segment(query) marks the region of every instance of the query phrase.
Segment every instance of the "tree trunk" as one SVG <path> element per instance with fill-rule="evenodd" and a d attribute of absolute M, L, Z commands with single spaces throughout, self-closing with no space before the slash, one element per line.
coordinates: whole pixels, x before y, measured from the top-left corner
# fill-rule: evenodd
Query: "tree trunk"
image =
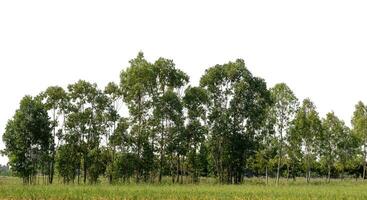
<path fill-rule="evenodd" d="M 283 137 L 282 134 L 282 126 L 281 124 L 280 133 L 280 142 L 279 155 L 278 162 L 276 180 L 276 185 L 278 185 L 279 184 L 280 170 L 281 165 L 282 153 Z"/>
<path fill-rule="evenodd" d="M 327 182 L 330 183 L 330 179 L 331 169 L 330 163 L 328 166 L 328 173 Z"/>
<path fill-rule="evenodd" d="M 159 171 L 159 175 L 158 182 L 161 183 L 162 178 L 163 162 L 163 133 L 161 133 L 161 138 L 160 153 L 160 160 Z"/>
<path fill-rule="evenodd" d="M 364 149 L 363 153 L 364 151 L 363 160 L 363 174 L 362 179 L 364 182 L 366 170 L 366 146 L 365 144 L 363 148 Z"/>
<path fill-rule="evenodd" d="M 180 155 L 177 155 L 177 162 L 176 173 L 177 177 L 176 178 L 176 182 L 179 183 L 180 179 Z"/>
<path fill-rule="evenodd" d="M 161 122 L 161 126 L 162 128 L 161 132 L 160 145 L 160 158 L 159 173 L 159 177 L 158 181 L 160 184 L 162 179 L 163 161 L 163 147 L 164 143 L 163 145 L 164 141 L 164 124 L 165 123 Z"/>
<path fill-rule="evenodd" d="M 266 166 L 266 185 L 268 185 L 268 166 Z"/>
<path fill-rule="evenodd" d="M 50 171 L 49 178 L 49 182 L 51 185 L 53 181 L 54 171 L 55 154 L 56 152 L 55 142 L 56 134 L 56 127 L 54 123 L 53 132 L 53 144 L 52 155 Z M 55 124 L 57 122 L 55 122 L 56 120 L 56 110 L 54 107 L 53 112 L 53 118 Z"/>
<path fill-rule="evenodd" d="M 83 166 L 84 170 L 83 169 L 84 173 L 84 177 L 83 175 L 84 178 L 83 179 L 84 185 L 86 183 L 87 173 L 86 158 L 84 162 L 84 168 Z"/>

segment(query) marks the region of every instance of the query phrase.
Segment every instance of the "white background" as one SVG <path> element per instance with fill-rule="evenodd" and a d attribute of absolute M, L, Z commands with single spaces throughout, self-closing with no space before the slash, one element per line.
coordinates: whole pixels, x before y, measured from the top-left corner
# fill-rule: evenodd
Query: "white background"
<path fill-rule="evenodd" d="M 367 59 L 367 6 L 365 1 L 324 1 L 320 0 L 298 1 L 260 1 L 212 1 L 171 1 L 91 1 L 64 0 L 60 1 L 32 1 L 2 0 L 0 4 L 0 136 L 3 133 L 7 120 L 12 117 L 21 98 L 26 94 L 35 95 L 52 85 L 65 86 L 80 79 L 96 82 L 102 89 L 108 81 L 118 81 L 120 71 L 128 65 L 128 61 L 136 56 L 139 50 L 144 52 L 147 59 L 153 61 L 160 56 L 173 59 L 178 67 L 186 72 L 191 78 L 192 84 L 196 85 L 205 69 L 216 64 L 221 64 L 237 58 L 243 58 L 252 73 L 266 79 L 269 88 L 279 82 L 286 82 L 300 99 L 310 97 L 316 105 L 322 117 L 328 112 L 332 110 L 349 124 L 357 100 L 367 101 Z M 0 163 L 5 164 L 7 159 L 1 156 Z M 0 149 L 4 148 L 4 144 L 0 140 Z"/>

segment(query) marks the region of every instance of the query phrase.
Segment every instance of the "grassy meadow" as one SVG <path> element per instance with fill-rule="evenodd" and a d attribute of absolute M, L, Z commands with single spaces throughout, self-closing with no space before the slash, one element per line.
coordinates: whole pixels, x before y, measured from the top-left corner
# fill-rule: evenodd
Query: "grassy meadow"
<path fill-rule="evenodd" d="M 275 186 L 272 178 L 267 186 L 262 179 L 253 179 L 247 180 L 243 185 L 224 185 L 209 183 L 197 184 L 199 185 L 191 184 L 164 184 L 160 185 L 156 184 L 128 184 L 110 185 L 104 182 L 94 185 L 72 185 L 74 184 L 65 185 L 57 183 L 52 185 L 23 185 L 20 179 L 9 177 L 0 177 L 0 199 L 367 199 L 367 182 L 351 180 L 334 180 L 328 184 L 322 179 L 314 180 L 309 184 L 305 183 L 303 179 L 299 178 L 296 182 L 283 180 L 279 186 Z"/>

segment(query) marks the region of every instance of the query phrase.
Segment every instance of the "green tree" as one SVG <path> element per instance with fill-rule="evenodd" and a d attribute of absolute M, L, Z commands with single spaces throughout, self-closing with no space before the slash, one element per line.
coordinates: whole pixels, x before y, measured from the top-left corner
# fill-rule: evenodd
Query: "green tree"
<path fill-rule="evenodd" d="M 270 89 L 271 95 L 273 101 L 273 105 L 270 111 L 270 116 L 269 116 L 274 123 L 274 127 L 278 137 L 278 141 L 279 145 L 278 150 L 278 159 L 276 179 L 276 183 L 279 184 L 280 170 L 282 166 L 283 153 L 284 139 L 284 134 L 288 132 L 290 125 L 298 106 L 298 100 L 291 89 L 284 83 L 280 83 L 275 85 L 274 87 Z"/>
<path fill-rule="evenodd" d="M 82 156 L 81 164 L 79 165 L 83 167 L 83 182 L 86 183 L 88 172 L 90 176 L 89 179 L 91 183 L 96 182 L 98 177 L 92 174 L 96 171 L 92 171 L 99 167 L 93 166 L 99 164 L 95 161 L 97 154 L 94 152 L 99 152 L 100 144 L 100 137 L 106 133 L 105 118 L 104 118 L 108 103 L 108 99 L 105 94 L 97 88 L 97 84 L 92 84 L 86 81 L 81 80 L 68 86 L 70 101 L 69 112 L 66 120 L 66 124 L 68 131 L 66 138 L 67 143 L 77 145 L 77 148 Z M 79 179 L 79 173 L 78 175 L 78 181 Z"/>
<path fill-rule="evenodd" d="M 154 115 L 159 119 L 161 119 L 164 123 L 164 132 L 160 136 L 159 142 L 161 147 L 160 150 L 160 165 L 163 169 L 164 162 L 163 157 L 166 155 L 169 163 L 170 173 L 172 177 L 172 181 L 175 182 L 175 177 L 179 180 L 179 174 L 181 165 L 180 161 L 180 156 L 183 155 L 183 151 L 185 139 L 183 136 L 184 132 L 183 109 L 182 101 L 176 93 L 169 89 L 161 98 L 158 105 L 161 109 L 155 111 Z M 159 182 L 161 179 L 162 174 L 160 171 Z"/>
<path fill-rule="evenodd" d="M 347 139 L 348 135 L 348 129 L 342 120 L 335 116 L 334 112 L 330 112 L 332 113 L 327 113 L 326 118 L 322 120 L 322 124 L 323 130 L 320 139 L 320 158 L 327 170 L 327 181 L 330 182 L 330 177 L 332 168 L 334 168 L 338 157 L 344 160 L 343 155 L 338 154 L 344 151 L 342 150 L 349 147 L 340 143 Z M 344 163 L 346 162 L 341 162 Z"/>
<path fill-rule="evenodd" d="M 145 60 L 144 56 L 141 51 L 136 58 L 130 61 L 130 66 L 126 69 L 121 72 L 120 77 L 120 84 L 122 89 L 123 99 L 127 105 L 129 110 L 130 118 L 130 128 L 131 140 L 133 144 L 134 150 L 132 151 L 136 153 L 136 181 L 139 182 L 143 172 L 142 162 L 144 153 L 144 144 L 147 144 L 150 132 L 149 120 L 151 117 L 150 111 L 152 107 L 152 101 L 151 94 L 152 88 L 156 88 L 154 69 L 151 63 Z"/>
<path fill-rule="evenodd" d="M 122 92 L 118 85 L 113 82 L 109 82 L 105 88 L 104 93 L 108 99 L 107 108 L 105 114 L 106 131 L 105 138 L 105 142 L 108 148 L 104 150 L 108 153 L 107 154 L 109 159 L 107 159 L 106 172 L 108 177 L 109 183 L 112 183 L 113 179 L 113 161 L 115 157 L 115 153 L 116 151 L 115 146 L 111 146 L 110 137 L 114 134 L 117 124 L 118 121 L 120 117 L 118 112 L 122 106 Z"/>
<path fill-rule="evenodd" d="M 51 123 L 45 105 L 41 102 L 40 98 L 34 98 L 30 96 L 26 96 L 21 100 L 20 105 L 12 119 L 8 121 L 5 132 L 3 135 L 3 140 L 5 143 L 5 148 L 4 153 L 8 156 L 10 165 L 13 172 L 17 175 L 23 178 L 23 183 L 35 183 L 38 170 L 40 170 L 44 174 L 49 174 L 49 169 L 43 167 L 48 165 L 51 159 L 52 145 L 52 132 Z"/>
<path fill-rule="evenodd" d="M 215 166 L 217 175 L 219 178 L 220 182 L 237 183 L 241 182 L 244 175 L 244 166 L 246 166 L 246 161 L 255 151 L 256 142 L 255 137 L 263 122 L 266 115 L 267 108 L 270 104 L 270 94 L 266 87 L 266 84 L 264 80 L 253 76 L 247 69 L 243 60 L 238 59 L 234 62 L 230 62 L 223 65 L 217 65 L 208 69 L 201 79 L 200 84 L 207 92 L 209 96 L 208 122 L 210 134 L 211 151 Z"/>
<path fill-rule="evenodd" d="M 68 137 L 67 141 L 68 143 L 61 145 L 58 149 L 56 155 L 56 168 L 59 174 L 63 179 L 63 184 L 67 183 L 74 182 L 76 177 L 80 175 L 79 174 L 81 163 L 82 156 L 79 149 L 80 149 L 76 142 L 78 141 L 76 140 L 71 141 L 71 138 L 76 138 L 74 137 Z"/>
<path fill-rule="evenodd" d="M 185 138 L 187 155 L 188 159 L 188 164 L 190 167 L 190 171 L 193 182 L 197 182 L 200 175 L 200 163 L 199 158 L 200 147 L 204 146 L 205 139 L 207 135 L 207 129 L 205 125 L 206 119 L 206 106 L 208 103 L 208 97 L 205 90 L 199 87 L 188 87 L 185 91 L 185 95 L 183 98 L 183 104 L 186 109 L 187 113 L 187 120 Z"/>
<path fill-rule="evenodd" d="M 136 155 L 132 153 L 132 137 L 129 132 L 129 123 L 127 118 L 119 118 L 116 128 L 111 136 L 109 141 L 111 145 L 116 151 L 113 161 L 112 168 L 110 172 L 114 176 L 112 176 L 114 181 L 121 179 L 125 182 L 129 180 L 133 176 L 136 165 L 137 159 Z"/>
<path fill-rule="evenodd" d="M 366 172 L 367 142 L 367 109 L 365 105 L 360 101 L 355 107 L 355 109 L 352 120 L 352 125 L 354 134 L 358 137 L 361 143 L 363 151 L 362 162 L 363 170 L 362 174 L 362 178 L 364 181 Z"/>
<path fill-rule="evenodd" d="M 359 138 L 351 131 L 349 127 L 345 126 L 344 125 L 344 130 L 342 134 L 337 141 L 336 154 L 337 159 L 335 164 L 337 170 L 340 174 L 340 178 L 343 179 L 345 171 L 349 171 L 350 174 L 354 174 L 357 178 L 359 174 L 360 173 L 355 173 L 360 167 L 361 154 Z"/>
<path fill-rule="evenodd" d="M 64 119 L 60 119 L 61 115 L 65 117 L 65 112 L 67 108 L 68 102 L 67 95 L 65 91 L 62 87 L 56 86 L 51 86 L 46 89 L 46 91 L 41 94 L 42 98 L 44 99 L 46 108 L 51 111 L 52 120 L 53 134 L 53 139 L 51 145 L 52 157 L 50 165 L 50 170 L 49 183 L 51 183 L 52 185 L 54 175 L 55 161 L 56 150 L 58 147 L 59 142 L 62 138 L 61 139 L 62 134 L 63 126 L 64 125 L 60 126 L 60 120 L 63 124 L 64 123 Z"/>
<path fill-rule="evenodd" d="M 309 182 L 311 177 L 311 172 L 312 164 L 316 159 L 317 154 L 318 150 L 318 143 L 322 130 L 321 120 L 319 118 L 316 108 L 310 99 L 305 99 L 300 107 L 297 112 L 291 128 L 292 134 L 292 143 L 296 143 L 299 145 L 298 149 L 303 147 L 303 158 L 306 175 L 307 182 Z"/>
<path fill-rule="evenodd" d="M 154 62 L 153 69 L 155 82 L 154 83 L 150 93 L 153 100 L 153 116 L 152 118 L 154 129 L 152 136 L 152 144 L 154 145 L 155 138 L 158 137 L 159 154 L 159 174 L 158 181 L 161 182 L 165 161 L 165 156 L 167 145 L 167 138 L 172 137 L 168 134 L 174 130 L 171 126 L 177 127 L 183 125 L 183 118 L 179 118 L 179 116 L 174 116 L 169 112 L 182 113 L 182 100 L 180 94 L 180 90 L 189 82 L 189 77 L 182 71 L 176 68 L 174 62 L 170 59 L 160 58 Z M 180 131 L 180 133 L 171 133 L 174 134 L 183 136 L 182 129 L 175 129 Z M 185 148 L 181 148 L 181 154 L 183 149 Z M 180 159 L 178 154 L 178 159 Z"/>

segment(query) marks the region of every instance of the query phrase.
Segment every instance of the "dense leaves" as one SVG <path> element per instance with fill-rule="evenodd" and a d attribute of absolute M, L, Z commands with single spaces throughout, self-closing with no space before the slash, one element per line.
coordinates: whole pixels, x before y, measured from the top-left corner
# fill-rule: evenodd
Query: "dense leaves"
<path fill-rule="evenodd" d="M 331 111 L 325 118 L 321 119 L 311 99 L 305 99 L 300 106 L 294 92 L 284 83 L 280 83 L 269 89 L 264 79 L 252 75 L 242 59 L 208 68 L 201 78 L 199 86 L 189 86 L 189 76 L 178 68 L 172 60 L 163 57 L 149 63 L 141 52 L 121 72 L 119 85 L 110 81 L 102 91 L 96 84 L 81 80 L 69 85 L 66 89 L 58 86 L 51 86 L 36 97 L 26 96 L 21 100 L 19 108 L 8 122 L 3 138 L 6 146 L 2 153 L 8 156 L 12 173 L 23 178 L 25 183 L 36 183 L 36 177 L 42 176 L 45 183 L 52 183 L 54 174 L 62 178 L 64 183 L 97 183 L 101 177 L 106 176 L 109 183 L 122 182 L 161 182 L 169 180 L 173 183 L 198 183 L 202 177 L 216 177 L 219 183 L 241 183 L 247 177 L 255 176 L 276 177 L 277 182 L 282 178 L 305 176 L 308 183 L 314 177 L 324 176 L 328 181 L 332 178 L 348 176 L 365 177 L 367 150 L 367 107 L 361 102 L 357 103 L 351 129 Z"/>

